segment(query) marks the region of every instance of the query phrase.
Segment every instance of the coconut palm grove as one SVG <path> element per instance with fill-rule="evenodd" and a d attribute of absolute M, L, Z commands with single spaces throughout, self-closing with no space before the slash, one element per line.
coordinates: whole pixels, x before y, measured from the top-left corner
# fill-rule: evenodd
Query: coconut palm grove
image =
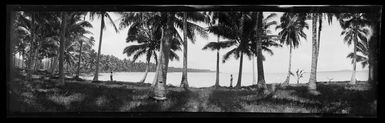
<path fill-rule="evenodd" d="M 22 115 L 28 113 L 54 112 L 59 114 L 64 112 L 97 112 L 101 113 L 116 112 L 125 112 L 133 115 L 151 112 L 215 112 L 219 114 L 226 112 L 238 113 L 249 112 L 265 115 L 277 113 L 313 114 L 319 116 L 350 116 L 377 117 L 377 65 L 381 18 L 381 6 L 359 6 L 355 8 L 351 6 L 310 7 L 284 7 L 274 6 L 268 7 L 252 6 L 242 10 L 242 6 L 224 7 L 220 11 L 194 6 L 174 10 L 172 6 L 166 6 L 164 10 L 143 11 L 98 9 L 85 11 L 84 8 L 77 10 L 73 8 L 67 11 L 44 9 L 32 9 L 27 6 L 9 6 L 7 25 L 9 45 L 7 64 L 7 112 L 11 115 Z M 327 25 L 323 22 L 336 25 L 343 31 L 333 31 L 327 33 L 337 33 L 344 40 L 336 40 L 347 47 L 351 47 L 344 57 L 349 65 L 349 76 L 342 81 L 330 79 L 326 81 L 318 79 L 322 73 L 318 70 L 322 54 L 329 53 L 319 46 L 326 41 L 321 35 Z M 104 54 L 102 42 L 110 41 L 106 30 L 116 33 L 123 33 L 126 39 L 113 42 L 126 42 L 125 47 L 117 50 L 126 56 L 123 60 L 115 54 Z M 285 79 L 275 81 L 269 80 L 269 70 L 273 68 L 266 64 L 271 61 L 270 57 L 281 53 L 275 49 L 285 49 L 284 57 L 280 62 L 288 66 L 280 69 L 287 72 L 278 75 Z M 311 56 L 304 61 L 310 61 L 305 70 L 297 69 L 293 64 L 302 60 L 295 57 L 296 50 L 304 46 L 304 42 L 311 42 Z M 216 61 L 190 57 L 189 51 L 198 42 L 206 44 L 198 50 L 214 54 Z M 192 59 L 198 59 L 215 64 L 215 69 L 187 67 Z M 222 79 L 221 65 L 235 61 L 236 74 L 226 75 L 226 79 Z M 119 78 L 118 72 L 138 78 L 135 82 Z M 210 81 L 194 76 L 211 72 Z M 197 87 L 192 84 L 192 77 L 195 83 L 213 83 L 209 86 Z M 366 71 L 364 79 L 358 79 L 360 66 Z M 172 62 L 181 63 L 181 67 L 169 66 Z M 244 71 L 252 68 L 251 79 Z M 168 83 L 177 79 L 177 85 Z M 98 30 L 98 35 L 94 33 L 91 29 Z M 334 54 L 326 54 L 332 58 Z M 244 64 L 250 61 L 252 65 Z M 232 83 L 224 85 L 225 81 Z M 202 38 L 209 41 L 198 40 Z M 209 37 L 213 35 L 215 39 Z"/>

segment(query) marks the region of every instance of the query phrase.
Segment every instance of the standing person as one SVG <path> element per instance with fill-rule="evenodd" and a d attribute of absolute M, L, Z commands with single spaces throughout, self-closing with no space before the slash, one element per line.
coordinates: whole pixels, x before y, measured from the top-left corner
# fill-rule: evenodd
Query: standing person
<path fill-rule="evenodd" d="M 113 72 L 111 70 L 110 81 L 113 81 Z"/>
<path fill-rule="evenodd" d="M 231 73 L 230 84 L 230 88 L 232 88 L 232 84 L 233 80 L 232 74 Z"/>

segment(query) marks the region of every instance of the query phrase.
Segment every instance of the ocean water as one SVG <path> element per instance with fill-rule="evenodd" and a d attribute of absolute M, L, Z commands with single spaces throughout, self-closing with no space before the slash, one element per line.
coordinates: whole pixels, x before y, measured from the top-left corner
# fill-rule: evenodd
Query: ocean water
<path fill-rule="evenodd" d="M 191 87 L 207 87 L 215 85 L 216 73 L 214 72 L 189 72 L 188 75 L 188 82 Z M 349 71 L 337 71 L 333 72 L 317 72 L 317 81 L 349 81 L 352 73 Z M 141 80 L 144 76 L 144 72 L 116 72 L 112 74 L 115 81 L 120 81 L 137 82 Z M 265 73 L 265 79 L 266 83 L 282 83 L 286 79 L 287 73 Z M 220 73 L 219 78 L 221 86 L 230 86 L 230 75 L 233 74 L 233 86 L 235 86 L 237 82 L 238 78 L 238 73 Z M 171 72 L 167 74 L 167 85 L 179 86 L 181 80 L 182 72 Z M 252 85 L 252 73 L 242 73 L 242 86 Z M 368 78 L 368 71 L 357 71 L 356 76 L 357 81 L 366 81 Z M 155 72 L 149 72 L 145 81 L 145 83 L 152 83 L 154 78 Z M 106 81 L 110 80 L 110 73 L 100 73 L 99 80 Z M 305 72 L 303 76 L 298 83 L 307 83 L 309 79 L 310 73 Z M 292 76 L 290 77 L 290 83 L 297 83 L 297 78 Z M 94 76 L 82 76 L 80 77 L 88 80 L 92 80 Z M 257 74 L 256 79 L 257 81 Z"/>

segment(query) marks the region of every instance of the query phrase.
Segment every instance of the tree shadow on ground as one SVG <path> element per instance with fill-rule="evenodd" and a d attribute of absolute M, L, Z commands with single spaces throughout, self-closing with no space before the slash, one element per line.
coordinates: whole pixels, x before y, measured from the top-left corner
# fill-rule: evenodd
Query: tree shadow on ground
<path fill-rule="evenodd" d="M 321 109 L 322 112 L 333 113 L 344 113 L 348 112 L 350 114 L 369 115 L 373 115 L 377 112 L 374 112 L 372 107 L 370 105 L 373 100 L 372 99 L 373 94 L 369 92 L 371 91 L 366 90 L 362 91 L 358 90 L 347 90 L 346 87 L 351 86 L 360 86 L 358 85 L 352 85 L 330 84 L 326 85 L 326 84 L 317 83 L 317 90 L 322 94 L 318 95 L 313 95 L 309 93 L 306 86 L 296 87 L 289 87 L 286 89 L 292 89 L 296 91 L 292 93 L 292 95 L 311 100 L 318 102 L 319 102 L 324 106 Z"/>
<path fill-rule="evenodd" d="M 241 91 L 233 90 L 225 90 L 215 89 L 211 94 L 208 99 L 208 104 L 210 104 L 218 106 L 220 109 L 221 107 L 221 111 L 228 112 L 235 112 L 244 111 L 243 106 L 240 105 L 240 102 L 237 97 L 241 95 L 244 95 L 248 93 L 246 93 Z"/>

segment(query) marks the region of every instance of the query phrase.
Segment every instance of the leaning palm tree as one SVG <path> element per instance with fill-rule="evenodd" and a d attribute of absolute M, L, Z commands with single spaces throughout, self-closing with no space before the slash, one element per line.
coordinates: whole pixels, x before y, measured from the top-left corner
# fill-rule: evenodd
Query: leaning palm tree
<path fill-rule="evenodd" d="M 128 30 L 128 35 L 126 41 L 128 43 L 136 42 L 139 44 L 135 45 L 131 45 L 126 47 L 123 51 L 124 54 L 127 54 L 128 57 L 133 56 L 132 62 L 135 62 L 140 56 L 145 55 L 146 55 L 146 59 L 147 63 L 145 73 L 143 77 L 139 82 L 140 83 L 144 83 L 145 80 L 150 66 L 150 60 L 152 57 L 155 59 L 156 65 L 158 64 L 156 60 L 157 60 L 157 56 L 156 51 L 157 53 L 160 49 L 160 37 L 162 32 L 159 31 L 161 31 L 157 26 L 149 25 L 147 24 L 149 23 L 140 23 L 144 21 L 135 21 L 137 22 L 133 22 Z M 172 41 L 170 51 L 170 60 L 175 60 L 173 59 L 179 60 L 179 58 L 175 52 L 180 49 L 179 44 L 180 46 L 180 41 L 176 39 Z M 125 24 L 120 24 L 123 25 Z"/>
<path fill-rule="evenodd" d="M 359 42 L 357 45 L 357 51 L 356 58 L 356 62 L 361 63 L 363 69 L 364 68 L 369 64 L 368 54 L 369 56 L 368 47 L 368 42 L 366 42 L 362 41 L 364 42 Z M 354 63 L 353 59 L 354 61 L 354 52 L 352 52 L 348 54 L 347 57 L 348 58 L 352 59 L 352 63 L 351 61 L 352 65 Z"/>
<path fill-rule="evenodd" d="M 304 14 L 292 13 L 283 13 L 285 14 L 280 18 L 281 24 L 276 27 L 276 29 L 280 28 L 282 29 L 279 33 L 279 38 L 281 43 L 284 44 L 288 45 L 290 49 L 289 54 L 289 61 L 288 74 L 285 81 L 284 80 L 283 85 L 288 85 L 290 80 L 290 76 L 294 74 L 291 71 L 291 61 L 292 49 L 298 47 L 300 42 L 300 38 L 302 37 L 306 39 L 306 35 L 303 31 L 304 27 L 308 29 L 308 24 L 304 21 L 306 20 L 306 16 Z"/>
<path fill-rule="evenodd" d="M 107 17 L 108 18 L 110 22 L 113 26 L 116 32 L 118 32 L 118 30 L 116 26 L 109 13 L 105 11 L 100 11 L 102 12 L 90 12 L 90 18 L 92 21 L 95 17 L 96 16 L 101 18 L 101 25 L 99 41 L 98 52 L 98 57 L 96 59 L 96 68 L 94 76 L 93 81 L 98 81 L 99 65 L 99 59 L 101 51 L 102 38 L 103 34 L 103 29 L 106 29 L 105 23 L 105 19 L 103 18 Z"/>
<path fill-rule="evenodd" d="M 344 41 L 349 45 L 351 45 L 353 43 L 354 50 L 353 51 L 353 70 L 351 80 L 349 84 L 356 84 L 356 74 L 357 50 L 358 46 L 357 45 L 363 42 L 367 42 L 367 37 L 369 33 L 369 29 L 367 28 L 365 28 L 367 21 L 363 16 L 363 14 L 361 13 L 342 13 L 339 17 L 340 24 L 343 29 L 343 30 L 340 35 L 344 35 Z"/>

